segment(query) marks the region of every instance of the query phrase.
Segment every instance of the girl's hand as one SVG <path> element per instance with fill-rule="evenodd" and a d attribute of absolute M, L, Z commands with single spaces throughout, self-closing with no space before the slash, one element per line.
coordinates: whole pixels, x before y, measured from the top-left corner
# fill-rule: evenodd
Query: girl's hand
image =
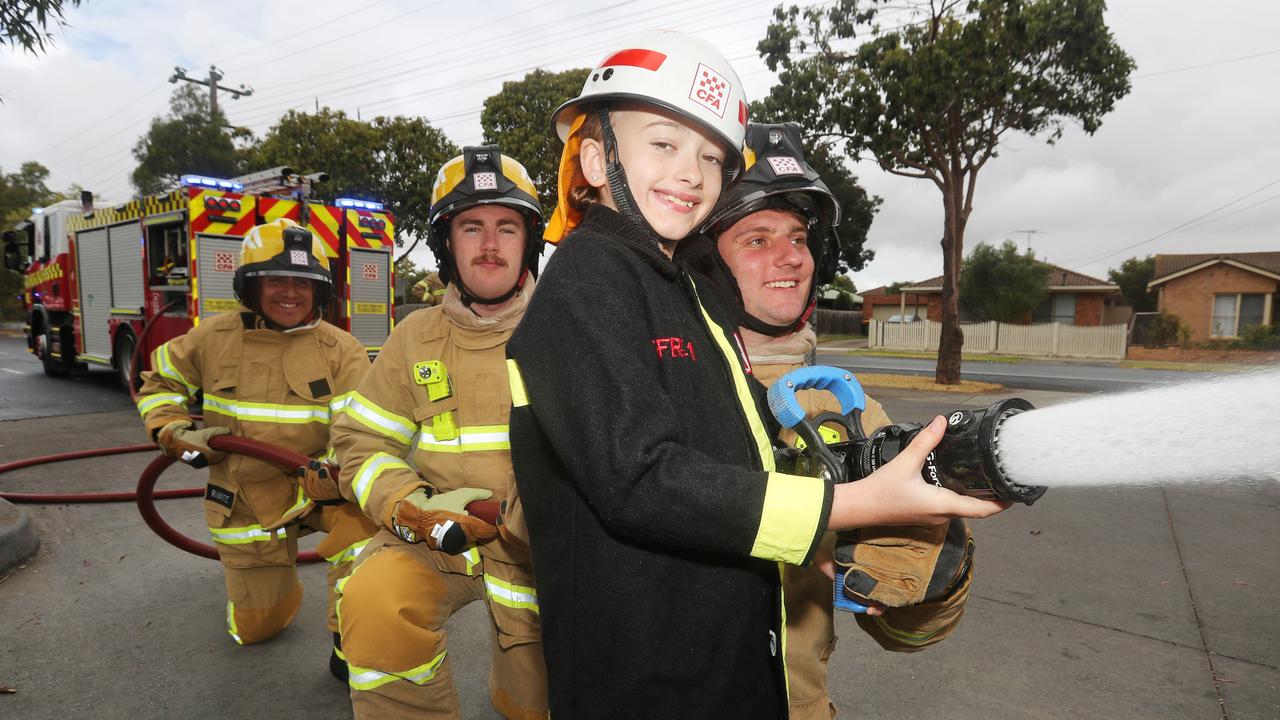
<path fill-rule="evenodd" d="M 968 497 L 923 481 L 921 473 L 925 460 L 942 438 L 946 425 L 945 419 L 938 416 L 916 436 L 910 444 L 894 459 L 864 479 L 836 486 L 828 530 L 891 525 L 937 525 L 955 517 L 980 518 L 991 516 L 1008 508 L 1010 503 Z"/>

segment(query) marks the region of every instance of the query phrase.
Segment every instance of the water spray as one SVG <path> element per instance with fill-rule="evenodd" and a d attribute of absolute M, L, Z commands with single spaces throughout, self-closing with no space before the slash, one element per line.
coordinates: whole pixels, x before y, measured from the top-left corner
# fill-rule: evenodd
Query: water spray
<path fill-rule="evenodd" d="M 813 366 L 792 371 L 775 382 L 767 391 L 770 408 L 783 427 L 794 430 L 806 444 L 803 450 L 783 450 L 777 458 L 780 469 L 793 474 L 823 477 L 835 483 L 855 481 L 866 477 L 899 455 L 924 427 L 923 423 L 903 423 L 886 426 L 866 435 L 861 426 L 861 414 L 865 407 L 865 393 L 849 371 L 826 366 Z M 1031 505 L 1045 493 L 1047 487 L 1022 484 L 1012 479 L 1001 459 L 1001 434 L 1007 421 L 1035 407 L 1023 398 L 1004 399 L 980 410 L 958 410 L 947 414 L 948 425 L 940 442 L 928 456 L 921 470 L 922 480 L 967 496 Z M 840 402 L 842 413 L 824 413 L 809 419 L 794 394 L 801 389 L 829 390 Z M 821 439 L 816 427 L 833 422 L 845 427 L 849 440 L 828 444 Z"/>

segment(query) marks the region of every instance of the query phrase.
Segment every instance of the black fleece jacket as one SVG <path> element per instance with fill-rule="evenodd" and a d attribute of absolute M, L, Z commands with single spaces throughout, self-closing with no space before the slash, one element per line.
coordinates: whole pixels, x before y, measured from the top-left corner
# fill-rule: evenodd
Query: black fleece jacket
<path fill-rule="evenodd" d="M 819 480 L 774 474 L 768 435 L 731 317 L 702 284 L 671 262 L 649 238 L 613 211 L 597 206 L 555 251 L 522 322 L 508 344 L 514 403 L 510 424 L 513 465 L 530 532 L 548 672 L 552 718 L 779 718 L 787 714 L 779 562 L 807 562 L 825 526 L 833 491 Z"/>

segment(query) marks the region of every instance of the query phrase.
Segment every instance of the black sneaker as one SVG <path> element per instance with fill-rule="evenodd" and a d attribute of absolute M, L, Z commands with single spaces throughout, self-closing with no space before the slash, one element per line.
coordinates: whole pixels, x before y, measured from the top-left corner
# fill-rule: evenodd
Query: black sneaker
<path fill-rule="evenodd" d="M 349 679 L 349 673 L 347 664 L 341 653 L 341 637 L 339 633 L 333 632 L 333 646 L 329 662 L 329 669 L 332 675 L 346 685 Z"/>

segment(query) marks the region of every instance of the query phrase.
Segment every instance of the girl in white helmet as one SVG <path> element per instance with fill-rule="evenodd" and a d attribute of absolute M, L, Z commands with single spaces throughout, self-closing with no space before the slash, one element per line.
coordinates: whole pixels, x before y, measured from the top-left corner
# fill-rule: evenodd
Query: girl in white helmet
<path fill-rule="evenodd" d="M 825 530 L 871 525 L 937 523 L 953 516 L 985 516 L 1003 509 L 997 503 L 968 498 L 919 482 L 921 463 L 942 434 L 938 420 L 896 461 L 865 480 L 836 488 L 820 479 L 775 473 L 770 434 L 730 306 L 670 259 L 676 246 L 707 218 L 723 190 L 741 171 L 747 108 L 740 79 L 716 49 L 700 39 L 676 32 L 651 32 L 617 48 L 592 71 L 580 96 L 560 107 L 552 119 L 565 146 L 559 177 L 559 203 L 546 238 L 559 243 L 524 319 L 507 346 L 513 405 L 510 429 L 513 465 L 530 532 L 548 672 L 551 715 L 557 718 L 786 717 L 787 698 L 779 563 L 809 564 Z"/>

